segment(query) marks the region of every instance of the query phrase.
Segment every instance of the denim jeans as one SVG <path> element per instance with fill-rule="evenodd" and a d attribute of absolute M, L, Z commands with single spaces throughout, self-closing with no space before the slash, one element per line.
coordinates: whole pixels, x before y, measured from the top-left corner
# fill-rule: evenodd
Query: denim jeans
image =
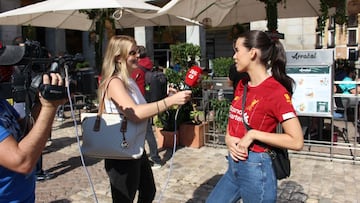
<path fill-rule="evenodd" d="M 161 159 L 158 153 L 158 148 L 156 140 L 152 127 L 151 119 L 150 118 L 147 127 L 147 129 L 145 138 L 149 146 L 150 156 L 151 160 L 155 162 L 156 163 L 161 163 Z"/>
<path fill-rule="evenodd" d="M 234 203 L 241 199 L 242 199 L 243 203 L 275 203 L 277 195 L 277 181 L 272 166 L 271 159 L 267 153 L 256 153 L 250 151 L 247 161 L 241 161 L 235 162 L 229 155 L 228 160 L 228 170 L 219 181 L 209 196 L 206 202 L 209 203 Z"/>

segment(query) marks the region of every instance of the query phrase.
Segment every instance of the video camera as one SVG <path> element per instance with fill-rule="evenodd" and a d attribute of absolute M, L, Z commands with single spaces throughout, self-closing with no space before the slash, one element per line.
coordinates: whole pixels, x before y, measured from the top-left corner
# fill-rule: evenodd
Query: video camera
<path fill-rule="evenodd" d="M 21 60 L 17 63 L 13 65 L 15 68 L 11 81 L 0 83 L 0 98 L 12 98 L 16 102 L 28 102 L 32 103 L 36 100 L 36 96 L 39 90 L 43 97 L 50 100 L 55 99 L 67 98 L 67 92 L 65 87 L 60 87 L 42 84 L 42 78 L 43 74 L 47 74 L 53 72 L 60 73 L 65 82 L 66 71 L 70 71 L 75 70 L 76 63 L 84 61 L 84 58 L 78 54 L 74 56 L 70 55 L 65 55 L 60 57 L 52 58 L 46 48 L 41 46 L 39 42 L 27 40 L 25 43 L 25 51 Z M 70 79 L 69 80 L 70 91 L 76 88 L 76 82 Z"/>

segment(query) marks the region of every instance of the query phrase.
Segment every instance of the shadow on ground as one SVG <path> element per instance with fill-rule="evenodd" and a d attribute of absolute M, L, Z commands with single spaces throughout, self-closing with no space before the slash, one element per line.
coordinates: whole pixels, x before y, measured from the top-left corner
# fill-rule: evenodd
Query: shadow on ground
<path fill-rule="evenodd" d="M 277 197 L 277 203 L 305 203 L 308 198 L 308 195 L 304 193 L 304 189 L 301 185 L 294 181 L 284 181 L 278 186 Z M 205 202 L 207 197 L 209 196 L 212 190 L 215 186 L 222 176 L 223 175 L 217 175 L 212 177 L 212 178 L 207 180 L 203 183 L 195 190 L 193 194 L 193 198 L 188 200 L 186 203 L 192 203 Z M 239 203 L 243 201 L 239 200 L 238 203 Z"/>
<path fill-rule="evenodd" d="M 48 169 L 47 168 L 47 172 L 51 173 L 54 177 L 55 178 L 60 175 L 63 175 L 70 171 L 83 166 L 81 160 L 80 156 L 75 156 L 77 157 L 72 157 L 65 161 L 60 162 L 58 163 L 54 166 Z M 103 160 L 101 159 L 99 159 L 86 157 L 84 160 L 86 166 L 90 166 L 96 164 L 101 161 Z"/>
<path fill-rule="evenodd" d="M 188 203 L 194 203 L 205 202 L 207 197 L 209 196 L 212 190 L 215 186 L 222 176 L 223 175 L 216 175 L 202 183 L 194 192 L 193 194 L 193 198 L 192 198 L 185 202 Z"/>
<path fill-rule="evenodd" d="M 162 160 L 163 164 L 166 164 L 172 157 L 174 153 L 174 149 L 170 148 L 161 148 L 163 149 L 159 149 L 159 152 L 165 151 L 163 155 Z M 182 148 L 184 147 L 178 146 L 177 146 L 175 150 L 175 153 Z"/>
<path fill-rule="evenodd" d="M 77 142 L 77 138 L 75 137 L 59 137 L 61 138 L 51 139 L 51 143 L 48 147 L 47 145 L 43 151 L 43 154 L 47 154 L 49 153 L 58 151 Z"/>
<path fill-rule="evenodd" d="M 308 195 L 304 193 L 304 189 L 303 186 L 298 183 L 294 181 L 284 181 L 278 186 L 277 199 L 277 203 L 305 203 L 308 198 Z"/>
<path fill-rule="evenodd" d="M 67 199 L 62 199 L 60 200 L 55 200 L 48 203 L 71 203 L 71 201 Z"/>

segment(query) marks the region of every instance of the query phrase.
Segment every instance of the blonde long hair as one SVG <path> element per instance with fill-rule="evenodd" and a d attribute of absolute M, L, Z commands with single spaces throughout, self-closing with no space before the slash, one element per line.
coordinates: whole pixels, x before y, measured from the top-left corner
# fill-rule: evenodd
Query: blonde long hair
<path fill-rule="evenodd" d="M 111 37 L 107 46 L 107 47 L 103 62 L 101 74 L 101 81 L 99 85 L 98 92 L 99 99 L 102 98 L 102 95 L 106 87 L 105 86 L 107 83 L 108 79 L 112 77 L 112 76 L 116 76 L 120 77 L 124 84 L 126 89 L 129 89 L 129 74 L 127 69 L 126 60 L 133 46 L 137 46 L 135 39 L 132 37 L 124 35 L 118 35 Z M 120 59 L 118 63 L 118 58 Z"/>

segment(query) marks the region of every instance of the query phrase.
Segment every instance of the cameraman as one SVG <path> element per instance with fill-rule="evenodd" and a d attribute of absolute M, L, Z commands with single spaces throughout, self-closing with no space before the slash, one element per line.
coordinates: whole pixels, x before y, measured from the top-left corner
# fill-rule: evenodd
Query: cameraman
<path fill-rule="evenodd" d="M 53 100 L 45 100 L 41 94 L 39 96 L 41 105 L 37 120 L 27 135 L 22 135 L 20 125 L 19 115 L 16 111 L 4 98 L 0 98 L 0 154 L 3 154 L 0 157 L 0 202 L 35 202 L 35 184 L 36 178 L 34 169 L 38 160 L 41 155 L 50 134 L 57 107 L 65 102 L 65 99 Z M 0 43 L 0 69 L 4 69 L 11 68 L 11 65 L 18 63 L 22 58 L 24 54 L 24 47 L 18 46 L 2 46 Z M 46 75 L 43 76 L 43 83 L 46 87 L 50 85 L 54 87 L 63 86 L 63 80 L 59 74 L 51 73 L 50 76 Z M 3 78 L 5 71 L 0 70 L 0 76 Z"/>

